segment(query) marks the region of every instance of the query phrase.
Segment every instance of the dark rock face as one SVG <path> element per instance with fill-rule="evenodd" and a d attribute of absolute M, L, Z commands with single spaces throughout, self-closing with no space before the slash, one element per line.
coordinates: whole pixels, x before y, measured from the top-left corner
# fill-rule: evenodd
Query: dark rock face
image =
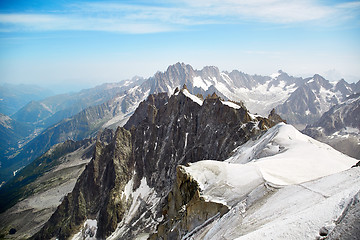
<path fill-rule="evenodd" d="M 225 160 L 235 148 L 275 124 L 274 122 L 265 118 L 251 118 L 244 106 L 236 109 L 223 104 L 218 96 L 205 99 L 201 106 L 185 95 L 188 90 L 182 90 L 170 98 L 165 94 L 152 95 L 139 106 L 124 128 L 119 127 L 109 144 L 98 141 L 93 158 L 79 179 L 72 193 L 68 195 L 48 222 L 39 233 L 34 236 L 35 240 L 53 237 L 67 238 L 79 230 L 84 220 L 97 218 L 98 224 L 97 237 L 101 239 L 110 235 L 120 223 L 123 230 L 117 235 L 127 239 L 132 238 L 138 233 L 153 231 L 156 225 L 156 221 L 162 214 L 162 206 L 166 203 L 168 194 L 171 190 L 176 176 L 176 165 L 206 159 Z M 145 183 L 154 193 L 159 201 L 154 202 L 132 196 L 122 196 L 129 182 L 134 182 L 130 191 L 135 192 Z M 136 212 L 130 216 L 129 209 L 139 199 L 139 204 Z M 131 219 L 124 222 L 124 218 Z"/>
<path fill-rule="evenodd" d="M 278 123 L 282 122 L 287 123 L 285 119 L 284 121 L 276 112 L 275 109 L 272 109 L 268 117 L 268 119 L 272 121 L 277 124 Z"/>
<path fill-rule="evenodd" d="M 157 232 L 151 235 L 150 240 L 161 239 L 179 239 L 186 235 L 188 237 L 189 233 L 194 233 L 195 228 L 205 223 L 208 223 L 216 217 L 220 217 L 229 211 L 229 207 L 220 203 L 205 201 L 200 192 L 201 191 L 196 181 L 192 177 L 192 176 L 184 171 L 183 166 L 178 166 L 176 170 L 176 182 L 174 183 L 172 191 L 170 191 L 167 197 L 167 203 L 162 210 L 164 217 L 163 221 L 157 226 Z"/>
<path fill-rule="evenodd" d="M 152 123 L 154 122 L 154 117 L 155 117 L 157 113 L 157 109 L 164 105 L 168 102 L 169 98 L 167 93 L 160 93 L 156 95 L 149 95 L 149 96 L 146 101 L 141 102 L 135 112 L 129 120 L 123 127 L 129 130 L 132 128 L 130 127 L 136 126 L 145 120 Z"/>
<path fill-rule="evenodd" d="M 116 229 L 117 223 L 122 217 L 128 205 L 123 201 L 118 193 L 122 191 L 125 185 L 129 180 L 132 163 L 130 159 L 132 149 L 130 132 L 120 127 L 116 132 L 110 143 L 99 141 L 97 142 L 93 158 L 79 178 L 71 194 L 67 195 L 56 211 L 40 231 L 32 239 L 49 239 L 54 236 L 64 239 L 68 237 L 80 228 L 80 225 L 88 218 L 96 218 L 98 215 L 98 219 L 102 224 L 98 226 L 97 236 L 102 239 Z"/>

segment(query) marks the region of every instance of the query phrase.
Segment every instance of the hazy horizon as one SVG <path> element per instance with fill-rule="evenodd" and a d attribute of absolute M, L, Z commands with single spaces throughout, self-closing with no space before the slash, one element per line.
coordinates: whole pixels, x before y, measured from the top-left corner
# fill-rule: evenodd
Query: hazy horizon
<path fill-rule="evenodd" d="M 147 78 L 177 62 L 183 62 L 191 65 L 196 69 L 201 69 L 205 66 L 216 66 L 222 71 L 238 70 L 250 74 L 270 75 L 280 69 L 293 76 L 310 77 L 317 73 L 332 81 L 343 79 L 349 82 L 357 82 L 360 78 L 360 1 L 331 1 L 309 0 L 302 1 L 258 0 L 249 2 L 228 0 L 172 1 L 101 1 L 12 1 L 5 0 L 0 3 L 0 75 L 1 83 L 26 84 L 34 84 L 53 87 L 60 90 L 61 86 L 70 85 L 75 91 L 109 82 L 117 82 L 137 76 Z"/>

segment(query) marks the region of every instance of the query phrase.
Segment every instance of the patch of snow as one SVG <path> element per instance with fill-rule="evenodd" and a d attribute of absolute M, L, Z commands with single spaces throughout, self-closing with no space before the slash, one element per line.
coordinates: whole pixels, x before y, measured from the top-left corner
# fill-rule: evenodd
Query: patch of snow
<path fill-rule="evenodd" d="M 242 198 L 258 186 L 264 182 L 262 175 L 256 166 L 252 165 L 233 164 L 225 162 L 206 160 L 193 163 L 188 167 L 182 167 L 186 172 L 190 173 L 193 178 L 198 182 L 200 187 L 202 196 L 208 201 L 221 203 L 228 206 L 231 206 Z"/>
<path fill-rule="evenodd" d="M 0 114 L 0 125 L 1 125 L 6 128 L 10 129 L 12 128 L 9 124 L 9 123 L 11 120 L 11 118 L 10 117 L 6 115 Z"/>
<path fill-rule="evenodd" d="M 281 73 L 279 72 L 277 72 L 272 74 L 269 76 L 273 79 L 277 79 L 276 78 L 281 75 Z"/>
<path fill-rule="evenodd" d="M 357 128 L 349 127 L 345 127 L 344 131 L 347 133 L 360 134 L 360 130 Z"/>
<path fill-rule="evenodd" d="M 200 76 L 197 76 L 193 78 L 193 87 L 197 87 L 201 88 L 206 91 L 207 89 L 208 91 L 208 89 L 211 84 L 210 85 L 208 81 L 204 81 Z"/>
<path fill-rule="evenodd" d="M 141 179 L 140 185 L 137 189 L 133 191 L 134 177 L 127 183 L 123 192 L 122 193 L 122 197 L 126 196 L 126 200 L 133 199 L 130 207 L 123 219 L 118 225 L 116 230 L 107 238 L 108 240 L 123 239 L 121 234 L 125 232 L 129 227 L 130 222 L 134 225 L 139 221 L 145 221 L 150 224 L 154 224 L 154 220 L 156 215 L 156 205 L 160 203 L 160 198 L 156 196 L 156 193 L 154 189 L 149 187 L 146 181 L 145 177 Z M 147 212 L 143 212 L 143 213 L 139 218 L 137 214 L 139 210 L 145 203 L 150 205 L 151 203 L 151 208 L 149 209 L 154 217 L 146 218 L 144 217 Z M 138 237 L 141 239 L 140 237 L 145 236 L 141 233 Z M 132 221 L 136 216 L 136 221 L 132 222 Z"/>
<path fill-rule="evenodd" d="M 188 90 L 187 89 L 183 89 L 181 90 L 184 95 L 189 98 L 193 101 L 201 106 L 203 103 L 203 101 L 201 99 L 194 95 L 190 94 Z"/>
<path fill-rule="evenodd" d="M 314 82 L 314 78 L 313 78 L 309 80 L 308 79 L 307 83 L 310 83 Z"/>
<path fill-rule="evenodd" d="M 331 100 L 335 97 L 336 97 L 336 94 L 330 90 L 328 90 L 321 86 L 320 89 L 319 93 L 317 98 L 320 104 L 320 114 L 322 114 L 327 111 L 329 110 L 332 105 L 333 104 Z"/>
<path fill-rule="evenodd" d="M 174 89 L 167 84 L 166 86 L 167 88 L 168 93 L 173 94 L 174 93 Z"/>
<path fill-rule="evenodd" d="M 226 74 L 227 73 L 221 72 L 220 75 L 223 80 L 229 85 L 230 85 L 230 86 L 235 84 L 232 83 L 232 79 Z"/>
<path fill-rule="evenodd" d="M 258 116 L 259 117 L 264 117 L 258 114 L 251 114 L 249 111 L 248 113 L 249 115 L 252 120 L 256 120 Z"/>
<path fill-rule="evenodd" d="M 51 113 L 53 113 L 51 109 L 46 105 L 44 103 L 40 102 L 40 105 L 45 109 Z"/>
<path fill-rule="evenodd" d="M 239 109 L 242 107 L 240 106 L 239 105 L 229 101 L 221 101 L 223 104 L 235 109 Z"/>
<path fill-rule="evenodd" d="M 184 150 L 187 146 L 188 134 L 190 133 L 186 132 L 185 135 L 185 137 Z"/>
<path fill-rule="evenodd" d="M 348 137 L 353 136 L 358 137 L 360 133 L 360 130 L 356 128 L 350 127 L 345 127 L 340 130 L 335 132 L 329 136 L 330 139 L 339 138 L 350 138 Z"/>
<path fill-rule="evenodd" d="M 13 172 L 13 176 L 16 176 L 17 172 L 23 168 L 24 167 L 22 167 L 14 171 Z"/>
<path fill-rule="evenodd" d="M 138 240 L 147 240 L 150 236 L 150 234 L 148 233 L 142 233 L 138 235 L 133 239 Z"/>
<path fill-rule="evenodd" d="M 87 219 L 84 224 L 84 227 L 78 233 L 73 236 L 72 240 L 96 240 L 96 236 L 97 228 L 97 220 Z"/>
<path fill-rule="evenodd" d="M 308 110 L 306 110 L 305 113 L 305 115 L 310 115 L 312 113 Z"/>

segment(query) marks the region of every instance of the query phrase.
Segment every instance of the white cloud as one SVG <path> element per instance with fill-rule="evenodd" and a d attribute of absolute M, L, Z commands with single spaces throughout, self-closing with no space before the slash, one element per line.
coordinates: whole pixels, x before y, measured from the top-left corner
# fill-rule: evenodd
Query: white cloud
<path fill-rule="evenodd" d="M 0 14 L 0 31 L 33 31 L 66 30 L 103 31 L 131 33 L 149 33 L 171 31 L 179 29 L 191 25 L 197 25 L 215 23 L 221 24 L 228 23 L 241 23 L 243 20 L 257 22 L 267 22 L 279 24 L 290 24 L 295 23 L 327 21 L 334 19 L 338 22 L 359 16 L 360 1 L 339 4 L 330 6 L 322 4 L 318 1 L 314 0 L 289 0 L 285 1 L 281 0 L 195 0 L 184 0 L 157 6 L 137 5 L 101 2 L 93 3 L 72 4 L 61 10 L 50 14 L 26 14 L 20 13 Z"/>

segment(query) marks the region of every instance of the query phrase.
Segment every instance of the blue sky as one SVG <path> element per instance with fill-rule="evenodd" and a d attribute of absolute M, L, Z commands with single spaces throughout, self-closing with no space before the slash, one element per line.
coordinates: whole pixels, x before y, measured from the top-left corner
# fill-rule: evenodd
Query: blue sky
<path fill-rule="evenodd" d="M 138 75 L 145 77 L 152 76 L 157 70 L 164 71 L 170 63 L 185 62 L 198 69 L 209 64 L 217 66 L 222 70 L 230 71 L 236 69 L 247 73 L 268 75 L 280 69 L 296 76 L 311 76 L 317 72 L 332 80 L 343 78 L 350 82 L 360 80 L 360 1 L 310 0 L 236 0 L 118 1 L 65 1 L 34 0 L 30 1 L 2 0 L 0 4 L 0 76 L 1 82 L 42 84 L 46 86 L 75 90 L 106 82 L 120 81 Z"/>

